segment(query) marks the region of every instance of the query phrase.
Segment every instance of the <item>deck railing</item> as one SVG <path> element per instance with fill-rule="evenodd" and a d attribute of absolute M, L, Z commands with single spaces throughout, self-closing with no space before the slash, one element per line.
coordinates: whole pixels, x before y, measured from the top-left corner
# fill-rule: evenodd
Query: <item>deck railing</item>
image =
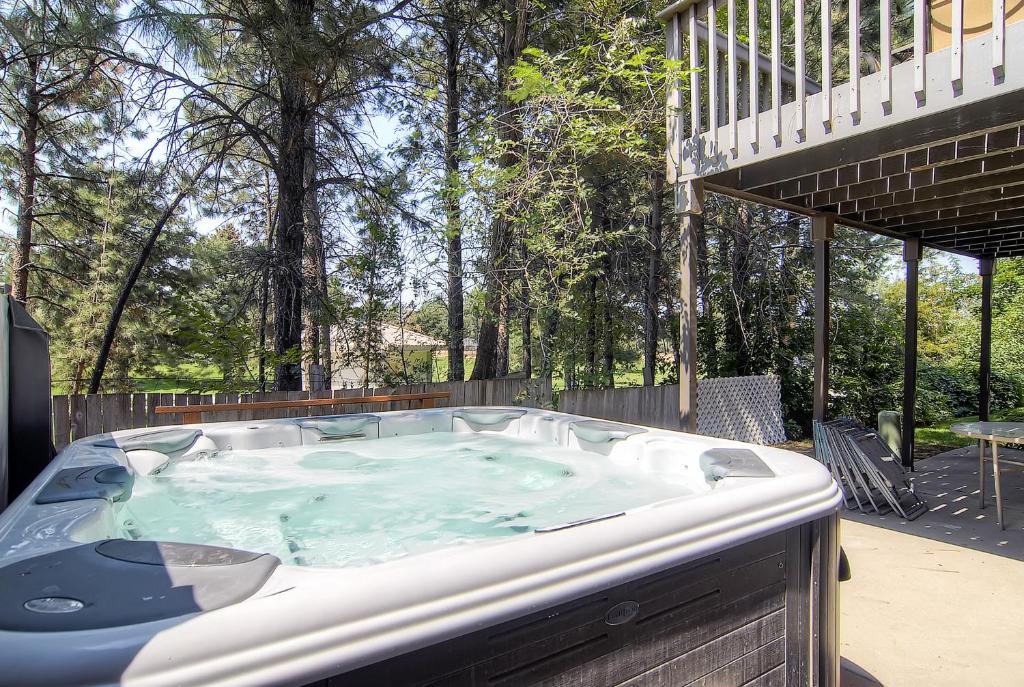
<path fill-rule="evenodd" d="M 915 0 L 911 26 L 900 32 L 901 46 L 894 46 L 893 0 L 879 1 L 876 30 L 873 17 L 863 17 L 860 0 L 821 0 L 818 8 L 797 0 L 784 6 L 780 0 L 770 0 L 768 17 L 760 16 L 757 0 L 677 0 L 658 15 L 666 24 L 667 55 L 689 72 L 668 94 L 669 179 L 686 180 L 712 174 L 763 159 L 931 113 L 1021 87 L 1018 65 L 1011 65 L 1019 75 L 1006 75 L 1008 42 L 1012 55 L 1023 55 L 1008 30 L 1024 38 L 1024 11 L 1014 10 L 1008 22 L 1004 0 L 991 0 L 993 18 L 965 42 L 964 0 L 953 0 L 947 47 L 930 51 L 930 37 L 943 30 L 926 0 Z M 865 60 L 864 39 L 870 32 L 872 60 Z M 833 17 L 845 17 L 845 28 L 833 27 Z M 816 13 L 821 18 L 812 26 L 806 19 Z M 714 27 L 714 41 L 709 41 L 709 27 Z M 784 7 L 793 14 L 784 18 Z M 975 15 L 979 6 L 970 4 Z"/>

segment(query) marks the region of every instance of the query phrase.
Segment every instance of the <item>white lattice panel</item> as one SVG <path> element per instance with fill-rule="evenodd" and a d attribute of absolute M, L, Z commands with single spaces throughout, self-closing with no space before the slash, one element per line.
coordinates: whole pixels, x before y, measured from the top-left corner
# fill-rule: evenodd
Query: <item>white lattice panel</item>
<path fill-rule="evenodd" d="M 701 379 L 698 386 L 698 413 L 697 430 L 699 434 L 764 445 L 778 444 L 786 440 L 782 415 L 780 378 L 773 376 L 757 376 Z"/>

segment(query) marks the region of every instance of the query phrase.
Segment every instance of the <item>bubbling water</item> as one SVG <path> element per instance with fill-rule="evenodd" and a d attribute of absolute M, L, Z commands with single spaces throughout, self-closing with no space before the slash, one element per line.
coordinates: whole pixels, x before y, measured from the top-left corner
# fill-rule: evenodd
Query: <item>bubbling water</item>
<path fill-rule="evenodd" d="M 543 528 L 617 512 L 688 493 L 684 486 L 662 482 L 656 475 L 617 467 L 603 456 L 495 434 L 434 433 L 378 439 L 356 440 L 328 446 L 219 452 L 203 460 L 174 462 L 158 474 L 138 477 L 133 494 L 119 512 L 121 537 L 209 544 L 275 554 L 285 563 L 334 567 L 371 565 L 398 557 L 482 539 L 513 536 Z"/>

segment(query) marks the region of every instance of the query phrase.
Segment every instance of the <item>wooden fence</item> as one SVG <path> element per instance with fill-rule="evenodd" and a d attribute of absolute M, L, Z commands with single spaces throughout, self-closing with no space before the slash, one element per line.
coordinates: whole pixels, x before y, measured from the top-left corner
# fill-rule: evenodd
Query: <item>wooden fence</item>
<path fill-rule="evenodd" d="M 53 435 L 55 447 L 59 450 L 74 440 L 96 434 L 126 429 L 163 426 L 181 423 L 181 418 L 172 414 L 155 414 L 156 406 L 207 405 L 217 403 L 237 403 L 403 394 L 442 391 L 450 392 L 449 406 L 519 405 L 539 407 L 552 405 L 551 380 L 533 379 L 500 379 L 494 380 L 446 383 L 416 384 L 391 387 L 357 388 L 320 392 L 297 391 L 293 392 L 189 394 L 153 393 L 135 393 L 58 396 L 52 397 Z M 416 400 L 399 402 L 355 404 L 332 407 L 289 408 L 268 410 L 228 411 L 213 413 L 204 418 L 206 422 L 265 419 L 408 409 L 418 407 Z M 447 405 L 442 399 L 437 406 Z"/>
<path fill-rule="evenodd" d="M 680 430 L 679 403 L 679 384 L 657 386 L 567 390 L 559 393 L 558 408 L 560 412 L 587 416 L 672 430 Z"/>
<path fill-rule="evenodd" d="M 785 442 L 781 402 L 781 387 L 778 377 L 763 375 L 739 377 L 701 379 L 698 386 L 697 433 L 765 445 Z M 679 414 L 679 384 L 659 386 L 564 391 L 559 394 L 558 409 L 563 412 L 672 430 L 682 430 Z"/>

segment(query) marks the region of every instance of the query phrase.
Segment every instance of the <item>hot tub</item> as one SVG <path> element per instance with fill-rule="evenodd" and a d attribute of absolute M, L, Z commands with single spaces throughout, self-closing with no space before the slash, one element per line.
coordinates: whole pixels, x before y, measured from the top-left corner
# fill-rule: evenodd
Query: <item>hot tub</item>
<path fill-rule="evenodd" d="M 837 512 L 841 494 L 828 472 L 812 459 L 786 451 L 539 410 L 516 408 L 446 408 L 428 410 L 179 426 L 118 432 L 79 440 L 62 451 L 0 518 L 0 683 L 21 685 L 86 684 L 574 685 L 752 685 L 837 684 Z"/>

